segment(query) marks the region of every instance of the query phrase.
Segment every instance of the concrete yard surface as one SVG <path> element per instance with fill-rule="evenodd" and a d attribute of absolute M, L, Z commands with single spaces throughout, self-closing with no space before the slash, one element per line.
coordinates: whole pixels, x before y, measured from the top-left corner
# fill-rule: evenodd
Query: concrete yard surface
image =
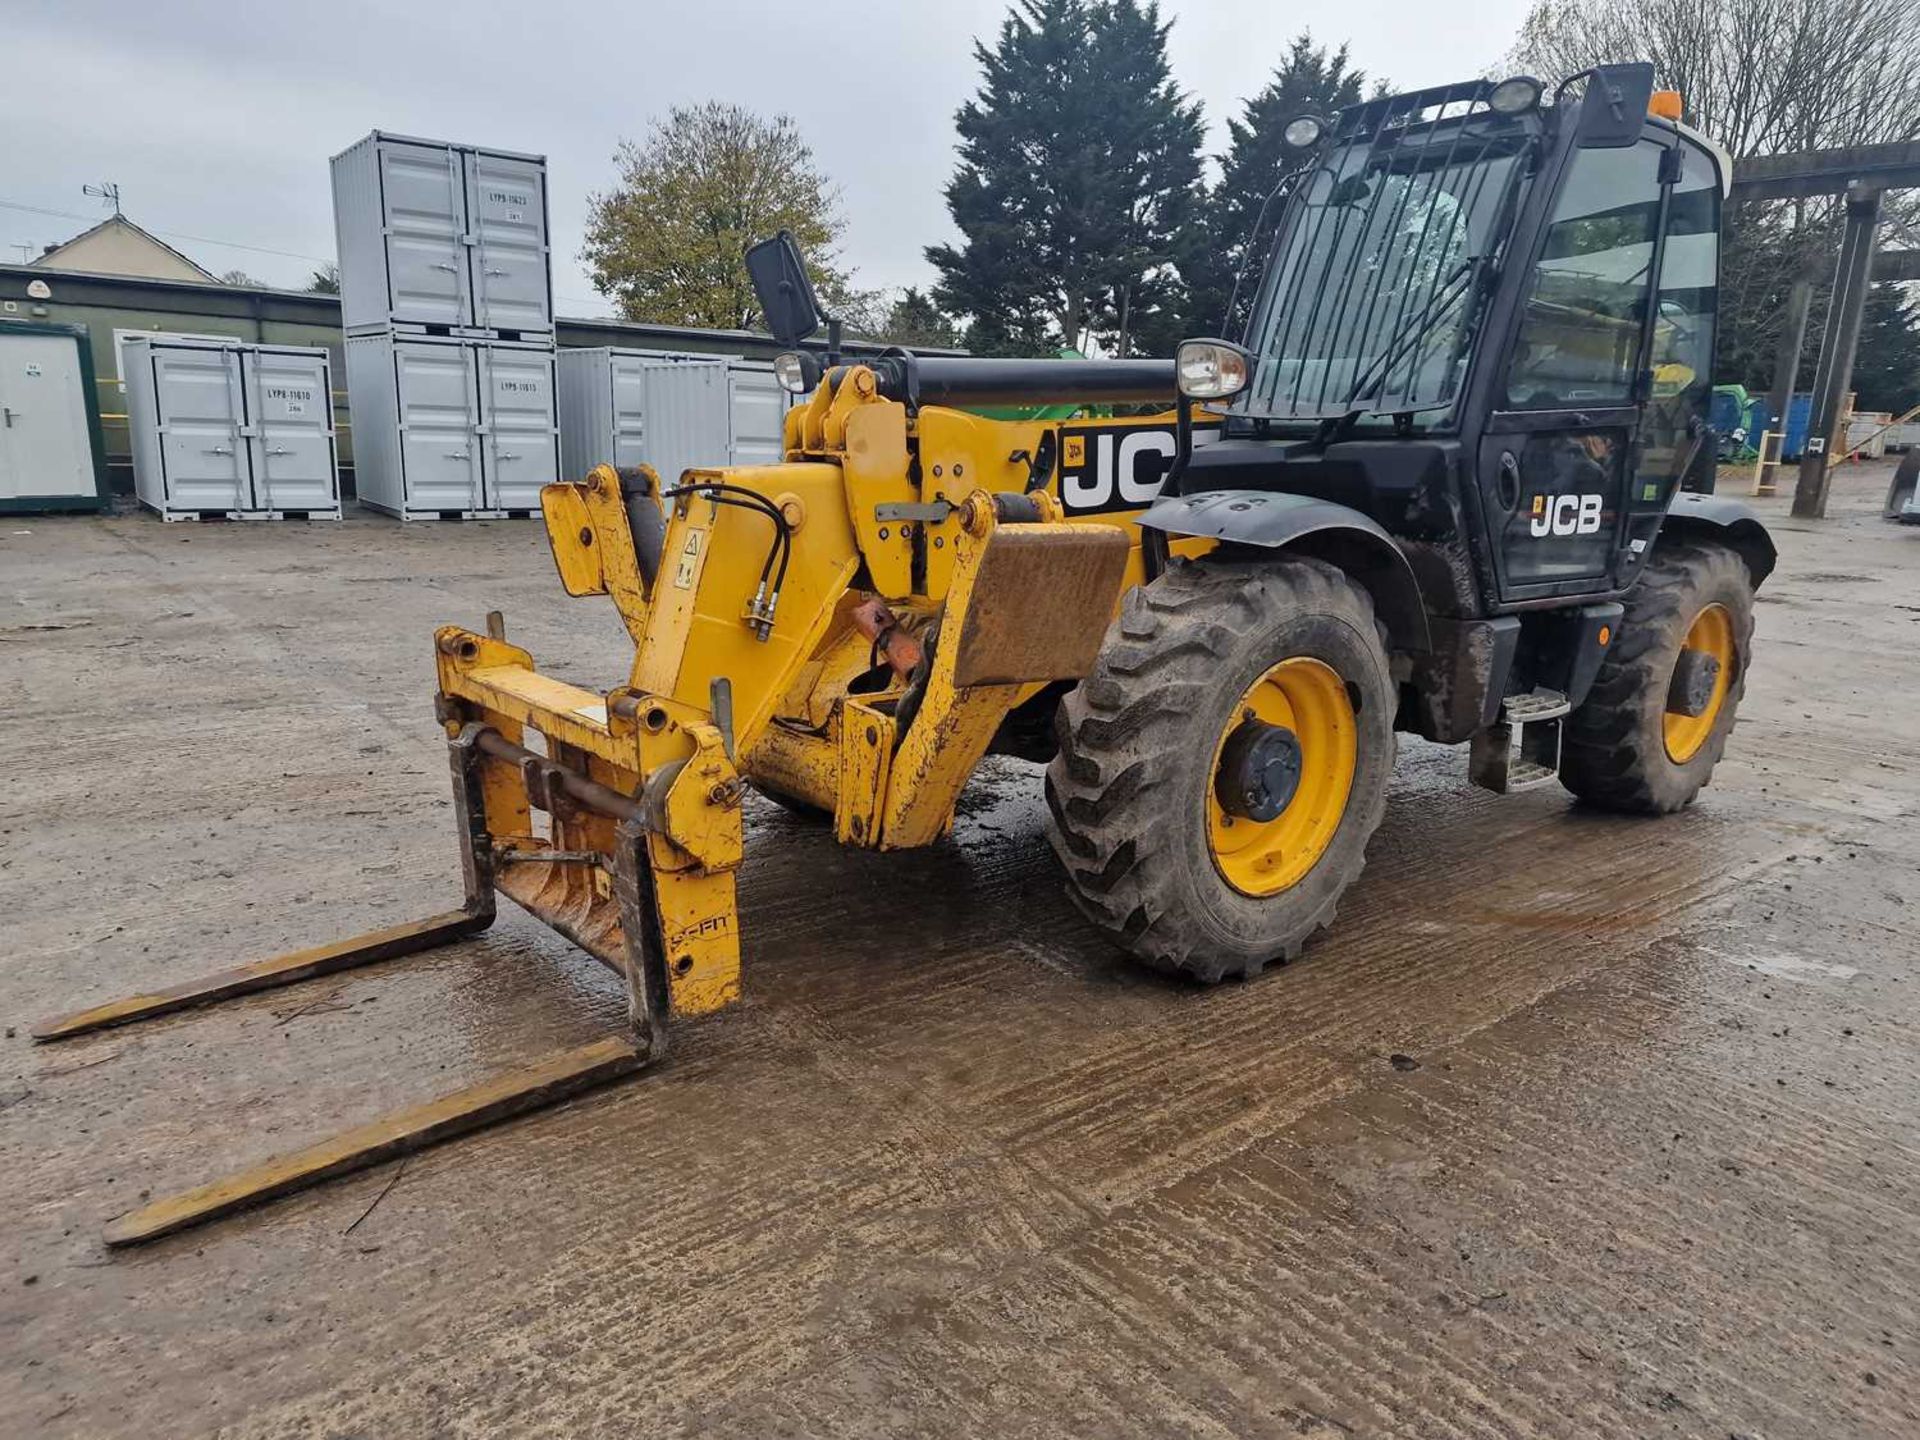
<path fill-rule="evenodd" d="M 974 781 L 952 840 L 907 856 L 841 851 L 820 828 L 754 800 L 742 883 L 746 1003 L 677 1032 L 667 1063 L 615 1088 L 132 1252 L 106 1252 L 100 1227 L 137 1204 L 620 1027 L 623 996 L 601 967 L 509 905 L 491 933 L 444 950 L 57 1046 L 34 1047 L 26 1027 L 41 1016 L 453 906 L 460 895 L 443 741 L 432 717 L 431 629 L 504 609 L 510 636 L 561 677 L 601 689 L 624 677 L 629 650 L 608 602 L 563 597 L 538 523 L 167 526 L 146 515 L 1 521 L 0 950 L 0 1433 L 23 1436 L 1503 1436 L 1896 1437 L 1920 1431 L 1920 531 L 1877 518 L 1890 466 L 1844 470 L 1826 521 L 1790 520 L 1785 497 L 1760 502 L 1780 545 L 1741 721 L 1713 785 L 1690 811 L 1655 822 L 1588 813 L 1557 788 L 1501 799 L 1468 786 L 1464 753 L 1404 740 L 1385 822 L 1335 925 L 1293 966 L 1210 991 L 1143 974 L 1088 930 L 1066 900 L 1047 845 L 1038 770 L 996 760 Z"/>

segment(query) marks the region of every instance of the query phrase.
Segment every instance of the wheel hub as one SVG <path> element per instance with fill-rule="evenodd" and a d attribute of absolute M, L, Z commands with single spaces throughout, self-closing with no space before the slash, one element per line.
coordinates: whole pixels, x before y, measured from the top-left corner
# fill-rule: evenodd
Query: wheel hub
<path fill-rule="evenodd" d="M 1665 706 L 1667 713 L 1693 718 L 1703 715 L 1711 705 L 1722 666 L 1717 656 L 1702 650 L 1684 649 L 1678 658 Z"/>
<path fill-rule="evenodd" d="M 1313 656 L 1295 656 L 1282 660 L 1252 682 L 1224 718 L 1221 737 L 1215 746 L 1205 799 L 1211 856 L 1222 878 L 1244 895 L 1263 897 L 1281 894 L 1312 871 L 1340 828 L 1358 763 L 1356 712 L 1346 685 L 1331 665 Z"/>
<path fill-rule="evenodd" d="M 1298 737 L 1288 728 L 1251 718 L 1235 730 L 1224 745 L 1216 777 L 1216 794 L 1221 807 L 1227 814 L 1261 823 L 1276 819 L 1289 807 L 1299 788 L 1302 770 L 1302 751 Z"/>

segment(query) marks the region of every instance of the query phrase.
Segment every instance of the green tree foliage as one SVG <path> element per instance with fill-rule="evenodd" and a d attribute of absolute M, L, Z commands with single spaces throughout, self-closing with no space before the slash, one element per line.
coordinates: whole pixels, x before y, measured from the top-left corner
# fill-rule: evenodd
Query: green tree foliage
<path fill-rule="evenodd" d="M 1884 284 L 1872 288 L 1866 301 L 1861 340 L 1852 378 L 1858 410 L 1886 411 L 1898 416 L 1920 403 L 1920 297 L 1909 293 L 1912 287 Z"/>
<path fill-rule="evenodd" d="M 790 117 L 765 118 L 737 105 L 712 102 L 670 110 L 641 144 L 623 140 L 616 155 L 620 181 L 612 191 L 591 196 L 583 255 L 597 290 L 614 298 L 622 315 L 629 320 L 719 328 L 755 328 L 761 317 L 743 259 L 745 247 L 784 228 L 792 232 L 807 257 L 817 291 L 827 308 L 857 309 L 869 298 L 850 290 L 847 274 L 833 264 L 843 228 L 836 191 L 819 169 Z"/>
<path fill-rule="evenodd" d="M 340 294 L 340 272 L 337 264 L 325 264 L 311 273 L 306 289 L 308 293 L 335 295 Z"/>
<path fill-rule="evenodd" d="M 1185 298 L 1179 271 L 1201 191 L 1201 111 L 1173 83 L 1166 53 L 1167 25 L 1149 0 L 1019 0 L 992 46 L 975 45 L 983 76 L 980 93 L 957 112 L 962 162 L 945 193 L 963 244 L 929 247 L 927 257 L 940 273 L 935 299 L 968 324 L 968 346 L 979 353 L 1050 354 L 1062 345 L 1097 346 L 1118 353 L 1164 353 L 1178 336 Z"/>
<path fill-rule="evenodd" d="M 1334 50 L 1315 46 L 1309 33 L 1296 38 L 1264 89 L 1245 103 L 1240 117 L 1228 120 L 1229 146 L 1221 160 L 1221 177 L 1206 197 L 1197 244 L 1192 245 L 1186 268 L 1190 294 L 1186 328 L 1192 333 L 1237 338 L 1243 332 L 1251 300 L 1279 206 L 1268 207 L 1260 238 L 1253 236 L 1263 205 L 1289 167 L 1280 135 L 1288 121 L 1306 112 L 1326 116 L 1363 98 L 1364 73 L 1351 67 L 1346 45 Z M 1247 275 L 1229 315 L 1229 302 L 1243 264 Z"/>
<path fill-rule="evenodd" d="M 960 345 L 959 328 L 952 318 L 945 314 L 931 297 L 918 289 L 909 287 L 895 301 L 875 333 L 876 337 L 903 347 L 951 348 Z"/>

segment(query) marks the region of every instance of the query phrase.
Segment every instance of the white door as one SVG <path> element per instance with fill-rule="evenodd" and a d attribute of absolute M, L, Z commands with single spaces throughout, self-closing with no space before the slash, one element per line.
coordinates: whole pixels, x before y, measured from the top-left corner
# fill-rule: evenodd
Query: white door
<path fill-rule="evenodd" d="M 648 432 L 643 458 L 655 468 L 665 486 L 673 487 L 687 469 L 724 467 L 729 464 L 727 365 L 723 358 L 643 362 L 647 381 L 646 418 Z"/>
<path fill-rule="evenodd" d="M 252 435 L 250 442 L 256 498 L 261 509 L 277 511 L 330 511 L 337 507 L 331 397 L 327 382 L 328 368 L 323 357 L 263 350 L 244 354 Z"/>
<path fill-rule="evenodd" d="M 468 151 L 463 157 L 466 168 L 474 312 L 473 325 L 496 330 L 543 332 L 551 329 L 544 168 L 537 163 Z"/>
<path fill-rule="evenodd" d="M 646 363 L 636 357 L 615 354 L 609 360 L 612 412 L 612 453 L 597 460 L 612 464 L 617 468 L 630 468 L 647 461 L 647 392 Z"/>
<path fill-rule="evenodd" d="M 78 346 L 70 337 L 28 334 L 9 335 L 0 329 L 0 499 L 96 496 L 96 479 Z"/>
<path fill-rule="evenodd" d="M 460 154 L 448 148 L 381 141 L 380 174 L 386 220 L 391 316 L 395 322 L 465 326 L 474 324 L 469 296 L 463 171 Z"/>
<path fill-rule="evenodd" d="M 551 351 L 483 345 L 473 347 L 480 358 L 480 378 L 488 469 L 488 509 L 539 511 L 541 487 L 558 480 L 558 442 L 554 405 L 554 357 Z"/>
<path fill-rule="evenodd" d="M 405 510 L 465 512 L 484 508 L 474 351 L 472 344 L 399 341 L 393 344 Z"/>
<path fill-rule="evenodd" d="M 158 423 L 164 492 L 168 509 L 228 513 L 255 508 L 251 489 L 247 442 L 241 431 L 246 419 L 237 351 L 219 348 L 151 346 L 148 351 Z"/>
<path fill-rule="evenodd" d="M 788 394 L 779 385 L 771 370 L 731 368 L 728 381 L 731 434 L 731 463 L 737 466 L 779 464 L 784 454 L 784 418 L 788 405 Z"/>

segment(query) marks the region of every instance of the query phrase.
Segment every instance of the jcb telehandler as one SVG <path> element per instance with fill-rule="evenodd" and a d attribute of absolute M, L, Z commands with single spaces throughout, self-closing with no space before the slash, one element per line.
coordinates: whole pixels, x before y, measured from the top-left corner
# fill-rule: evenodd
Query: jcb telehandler
<path fill-rule="evenodd" d="M 1547 96 L 1534 79 L 1460 83 L 1300 118 L 1244 345 L 1196 339 L 1168 361 L 1032 361 L 884 355 L 863 364 L 797 351 L 778 363 L 793 392 L 782 463 L 666 476 L 601 467 L 542 496 L 552 553 L 569 595 L 610 595 L 636 646 L 631 675 L 603 695 L 548 678 L 502 630 L 440 629 L 434 641 L 467 898 L 456 912 L 91 1009 L 36 1028 L 45 1041 L 406 954 L 480 932 L 502 892 L 624 978 L 633 1031 L 405 1112 L 115 1220 L 108 1243 L 144 1240 L 634 1071 L 664 1055 L 669 1018 L 720 1011 L 739 995 L 742 947 L 734 891 L 749 787 L 828 818 L 842 844 L 882 850 L 928 845 L 949 831 L 963 785 L 992 748 L 1044 760 L 1055 842 L 1073 897 L 1096 925 L 1143 962 L 1207 981 L 1252 976 L 1328 924 L 1381 818 L 1398 729 L 1469 747 L 1472 779 L 1499 792 L 1558 781 L 1594 806 L 1659 815 L 1691 802 L 1721 755 L 1746 678 L 1755 589 L 1775 563 L 1767 532 L 1743 506 L 1684 486 L 1706 444 L 1720 207 L 1730 166 L 1639 64 L 1586 71 Z M 771 328 L 792 345 L 820 322 L 798 253 L 781 237 L 748 255 Z M 1047 403 L 1120 411 L 1064 421 L 988 419 L 977 408 Z"/>

